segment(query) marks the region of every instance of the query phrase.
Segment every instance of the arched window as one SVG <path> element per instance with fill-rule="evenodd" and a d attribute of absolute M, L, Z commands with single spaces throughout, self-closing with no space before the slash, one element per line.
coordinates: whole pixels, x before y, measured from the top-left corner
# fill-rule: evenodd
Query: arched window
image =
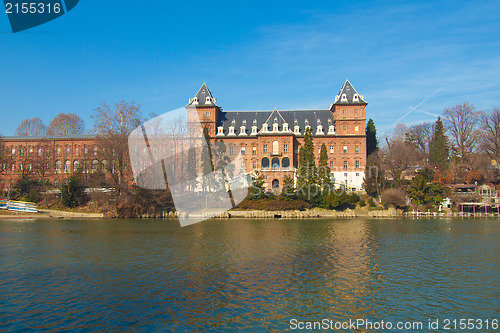
<path fill-rule="evenodd" d="M 280 163 L 279 158 L 275 157 L 272 160 L 272 170 L 275 171 L 279 171 L 280 167 Z"/>
<path fill-rule="evenodd" d="M 77 160 L 75 160 L 73 164 L 73 168 L 74 172 L 78 172 L 80 169 L 80 162 Z"/>
<path fill-rule="evenodd" d="M 274 189 L 278 189 L 279 187 L 279 181 L 278 179 L 274 179 L 272 182 L 272 188 Z"/>
<path fill-rule="evenodd" d="M 272 146 L 272 151 L 273 155 L 278 155 L 279 153 L 279 142 L 277 141 L 273 141 Z"/>
<path fill-rule="evenodd" d="M 262 159 L 262 170 L 269 170 L 269 159 L 266 157 Z"/>
<path fill-rule="evenodd" d="M 0 189 L 3 190 L 5 189 L 6 182 L 3 178 L 0 182 Z"/>
<path fill-rule="evenodd" d="M 62 162 L 59 160 L 58 159 L 55 163 L 55 172 L 57 173 L 61 173 L 62 171 Z"/>
<path fill-rule="evenodd" d="M 64 173 L 70 173 L 71 171 L 71 162 L 68 160 L 66 160 L 64 166 Z"/>
<path fill-rule="evenodd" d="M 92 162 L 91 169 L 91 173 L 96 173 L 98 170 L 99 162 L 97 160 L 93 160 Z"/>
<path fill-rule="evenodd" d="M 284 157 L 286 158 L 283 158 L 282 163 L 282 167 L 284 171 L 289 170 L 290 165 L 290 161 L 288 157 Z"/>
<path fill-rule="evenodd" d="M 102 172 L 107 172 L 108 163 L 107 160 L 103 160 L 101 163 L 102 167 Z"/>

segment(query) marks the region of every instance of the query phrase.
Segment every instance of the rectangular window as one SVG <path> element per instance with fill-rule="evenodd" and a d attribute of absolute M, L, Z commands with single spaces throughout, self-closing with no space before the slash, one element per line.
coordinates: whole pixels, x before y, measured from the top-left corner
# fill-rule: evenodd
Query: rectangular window
<path fill-rule="evenodd" d="M 330 146 L 330 153 L 333 154 L 334 152 L 334 146 Z"/>
<path fill-rule="evenodd" d="M 23 171 L 23 166 L 22 162 L 19 166 L 19 170 L 22 171 Z"/>
<path fill-rule="evenodd" d="M 358 132 L 359 130 L 359 126 L 355 126 L 355 131 Z"/>
<path fill-rule="evenodd" d="M 243 160 L 241 163 L 241 169 L 244 170 L 245 168 L 245 163 Z"/>
<path fill-rule="evenodd" d="M 40 157 L 42 154 L 42 149 L 38 149 L 38 156 Z"/>
<path fill-rule="evenodd" d="M 334 161 L 330 161 L 330 169 L 333 170 L 334 168 Z"/>
<path fill-rule="evenodd" d="M 257 148 L 255 145 L 253 148 L 253 154 L 256 155 L 257 153 Z"/>
<path fill-rule="evenodd" d="M 21 148 L 20 151 L 20 156 L 24 156 L 24 149 Z"/>
<path fill-rule="evenodd" d="M 264 145 L 263 150 L 265 154 L 267 151 L 267 145 Z"/>
<path fill-rule="evenodd" d="M 299 152 L 299 148 L 297 145 L 295 148 L 295 154 L 298 154 Z"/>
<path fill-rule="evenodd" d="M 210 116 L 210 112 L 206 112 L 206 116 L 209 117 Z"/>
<path fill-rule="evenodd" d="M 50 156 L 50 149 L 46 149 L 46 156 Z"/>
<path fill-rule="evenodd" d="M 321 146 L 319 146 L 318 149 L 318 154 L 322 153 L 321 152 Z"/>
<path fill-rule="evenodd" d="M 86 146 L 84 149 L 84 155 L 87 155 L 88 153 L 88 149 Z"/>
<path fill-rule="evenodd" d="M 75 156 L 78 156 L 79 154 L 79 147 L 76 147 L 75 150 Z"/>
<path fill-rule="evenodd" d="M 2 171 L 5 171 L 6 169 L 6 164 L 2 164 Z"/>
<path fill-rule="evenodd" d="M 355 150 L 356 154 L 359 154 L 359 146 L 355 146 Z"/>
<path fill-rule="evenodd" d="M 359 112 L 359 110 L 357 109 L 355 109 L 355 114 L 358 114 Z"/>
<path fill-rule="evenodd" d="M 252 164 L 252 169 L 254 169 L 254 171 L 257 167 L 257 162 L 253 161 Z"/>
<path fill-rule="evenodd" d="M 241 154 L 244 155 L 245 155 L 245 152 L 246 148 L 245 147 L 241 147 Z"/>
<path fill-rule="evenodd" d="M 96 147 L 94 147 L 94 155 L 96 156 L 98 152 L 98 148 Z"/>
<path fill-rule="evenodd" d="M 11 171 L 15 171 L 15 164 L 11 164 Z"/>
<path fill-rule="evenodd" d="M 233 155 L 234 153 L 234 147 L 231 146 L 230 149 L 230 154 Z"/>
<path fill-rule="evenodd" d="M 16 153 L 16 149 L 14 148 L 12 148 L 12 155 L 14 156 Z"/>
<path fill-rule="evenodd" d="M 344 154 L 347 154 L 348 151 L 347 146 L 343 146 L 343 150 Z"/>
<path fill-rule="evenodd" d="M 286 144 L 284 144 L 284 152 L 287 153 L 288 151 L 288 145 Z"/>
<path fill-rule="evenodd" d="M 356 177 L 359 177 L 360 175 L 360 173 L 356 173 Z"/>
<path fill-rule="evenodd" d="M 61 154 L 61 149 L 59 148 L 57 148 L 57 156 L 60 156 Z"/>
<path fill-rule="evenodd" d="M 30 158 L 33 154 L 33 149 L 30 148 L 28 154 L 28 155 Z"/>
<path fill-rule="evenodd" d="M 347 170 L 348 166 L 348 162 L 346 161 L 344 161 L 344 169 Z"/>
<path fill-rule="evenodd" d="M 356 163 L 355 164 L 357 169 L 361 168 L 360 167 L 360 161 L 356 161 Z"/>
<path fill-rule="evenodd" d="M 70 148 L 66 148 L 66 155 L 70 155 Z"/>
<path fill-rule="evenodd" d="M 345 108 L 343 111 L 343 114 L 346 114 L 347 112 L 347 110 Z"/>
<path fill-rule="evenodd" d="M 344 132 L 347 131 L 347 125 L 346 127 L 344 124 L 343 129 Z"/>

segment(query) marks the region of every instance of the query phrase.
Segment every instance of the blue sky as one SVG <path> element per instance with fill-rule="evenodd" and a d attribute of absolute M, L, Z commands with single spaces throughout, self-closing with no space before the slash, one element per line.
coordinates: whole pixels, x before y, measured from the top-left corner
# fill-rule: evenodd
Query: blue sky
<path fill-rule="evenodd" d="M 78 6 L 62 17 L 39 27 L 15 34 L 11 32 L 6 14 L 0 14 L 0 135 L 13 135 L 18 124 L 24 119 L 39 116 L 47 124 L 59 112 L 76 113 L 84 119 L 88 129 L 92 128 L 91 111 L 103 101 L 110 103 L 123 99 L 140 103 L 144 114 L 161 113 L 184 106 L 205 81 L 224 110 L 255 110 L 328 108 L 347 77 L 368 102 L 367 117 L 373 118 L 380 132 L 392 129 L 394 122 L 427 98 L 429 98 L 400 122 L 408 124 L 434 120 L 446 108 L 467 100 L 483 111 L 500 104 L 500 1 L 385 1 L 381 2 L 353 1 L 298 2 L 290 1 L 219 2 L 111 1 L 80 0 Z"/>

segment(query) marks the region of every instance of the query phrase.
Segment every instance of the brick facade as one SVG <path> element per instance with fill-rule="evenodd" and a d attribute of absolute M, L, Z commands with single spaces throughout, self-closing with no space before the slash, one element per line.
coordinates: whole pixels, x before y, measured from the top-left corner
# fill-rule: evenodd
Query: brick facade
<path fill-rule="evenodd" d="M 362 187 L 366 163 L 365 108 L 367 104 L 347 80 L 329 109 L 317 110 L 229 111 L 223 111 L 204 83 L 194 98 L 190 99 L 187 107 L 187 130 L 190 138 L 201 133 L 190 133 L 201 126 L 191 126 L 199 122 L 204 127 L 208 127 L 211 140 L 223 140 L 228 148 L 230 155 L 242 154 L 244 167 L 247 172 L 257 170 L 262 173 L 268 188 L 281 187 L 285 176 L 294 177 L 298 161 L 298 152 L 303 142 L 306 127 L 310 127 L 313 137 L 316 157 L 319 162 L 319 148 L 325 143 L 328 155 L 332 181 L 337 187 L 344 186 L 355 190 Z M 74 137 L 44 137 L 34 138 L 8 137 L 2 139 L 4 161 L 0 167 L 0 189 L 12 188 L 18 178 L 24 175 L 32 175 L 57 187 L 73 172 L 77 170 L 85 174 L 107 171 L 106 162 L 100 159 L 94 136 L 76 136 Z"/>

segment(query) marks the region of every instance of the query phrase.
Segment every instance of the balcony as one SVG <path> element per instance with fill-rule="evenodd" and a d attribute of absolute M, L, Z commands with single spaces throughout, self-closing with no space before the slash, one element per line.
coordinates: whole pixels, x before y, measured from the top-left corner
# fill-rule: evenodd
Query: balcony
<path fill-rule="evenodd" d="M 270 155 L 272 157 L 278 156 L 279 157 L 283 156 L 283 153 L 281 152 L 271 152 Z"/>

